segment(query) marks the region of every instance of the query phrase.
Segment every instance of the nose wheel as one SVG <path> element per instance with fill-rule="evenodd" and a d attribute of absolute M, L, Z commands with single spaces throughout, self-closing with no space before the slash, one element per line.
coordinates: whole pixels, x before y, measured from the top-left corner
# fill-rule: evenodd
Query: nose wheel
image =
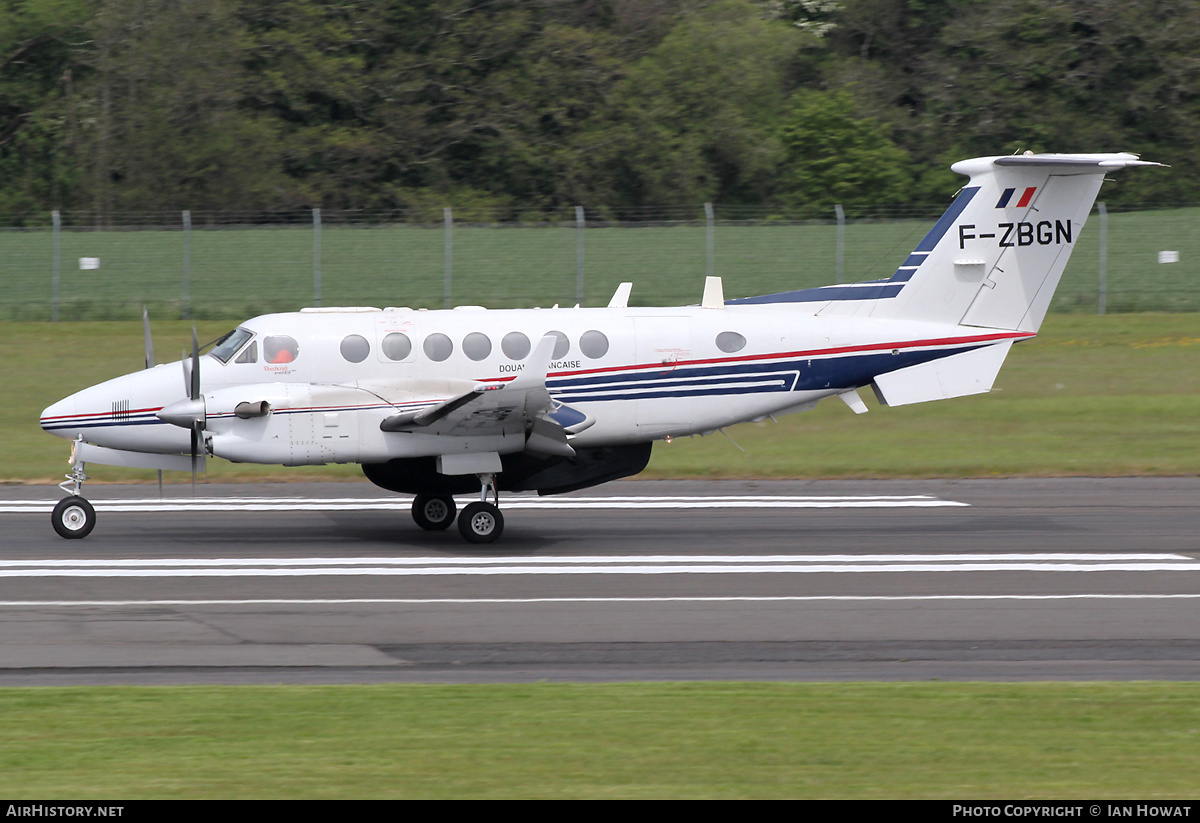
<path fill-rule="evenodd" d="M 75 495 L 62 499 L 55 507 L 52 516 L 52 524 L 56 532 L 62 537 L 68 539 L 80 539 L 87 536 L 93 529 L 96 523 L 96 513 L 91 504 L 85 498 Z"/>

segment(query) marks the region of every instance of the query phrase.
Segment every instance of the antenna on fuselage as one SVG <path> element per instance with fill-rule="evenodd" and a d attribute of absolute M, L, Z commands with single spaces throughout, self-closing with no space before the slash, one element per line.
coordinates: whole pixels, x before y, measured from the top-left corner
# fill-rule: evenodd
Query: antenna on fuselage
<path fill-rule="evenodd" d="M 613 295 L 608 304 L 608 308 L 627 308 L 629 299 L 633 285 L 632 282 L 621 282 Z"/>

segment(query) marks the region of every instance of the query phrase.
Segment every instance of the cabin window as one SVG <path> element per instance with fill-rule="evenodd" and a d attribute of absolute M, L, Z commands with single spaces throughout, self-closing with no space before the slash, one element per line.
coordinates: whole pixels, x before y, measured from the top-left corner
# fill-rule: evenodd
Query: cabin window
<path fill-rule="evenodd" d="M 236 359 L 234 363 L 241 364 L 252 364 L 257 362 L 257 341 L 251 341 Z"/>
<path fill-rule="evenodd" d="M 402 361 L 409 357 L 412 351 L 412 344 L 410 339 L 406 334 L 398 332 L 394 332 L 386 335 L 382 340 L 381 347 L 384 354 L 387 358 L 393 361 Z"/>
<path fill-rule="evenodd" d="M 340 345 L 340 351 L 343 357 L 348 361 L 354 363 L 359 363 L 366 359 L 370 351 L 370 344 L 365 338 L 359 335 L 349 335 L 343 339 Z"/>
<path fill-rule="evenodd" d="M 298 356 L 298 345 L 295 339 L 287 335 L 273 335 L 266 337 L 263 341 L 263 353 L 265 361 L 270 364 L 284 364 L 293 362 Z"/>
<path fill-rule="evenodd" d="M 243 328 L 237 328 L 227 333 L 217 340 L 214 346 L 209 353 L 220 362 L 225 363 L 241 348 L 246 341 L 253 337 L 253 332 Z"/>
<path fill-rule="evenodd" d="M 512 360 L 522 360 L 530 354 L 531 346 L 529 338 L 523 333 L 514 331 L 505 335 L 501 343 L 501 348 L 506 357 Z"/>
<path fill-rule="evenodd" d="M 559 360 L 566 356 L 570 349 L 570 342 L 566 335 L 561 331 L 553 330 L 546 333 L 556 336 L 556 341 L 552 355 L 552 360 Z"/>
<path fill-rule="evenodd" d="M 472 361 L 482 361 L 490 355 L 492 348 L 492 344 L 489 338 L 485 334 L 477 332 L 472 332 L 465 337 L 462 344 L 463 351 Z"/>
<path fill-rule="evenodd" d="M 606 336 L 601 332 L 597 330 L 590 330 L 583 333 L 579 342 L 580 349 L 585 356 L 594 359 L 600 358 L 607 354 L 609 347 L 609 342 Z"/>
<path fill-rule="evenodd" d="M 450 338 L 444 334 L 436 333 L 426 337 L 423 344 L 423 348 L 426 355 L 432 360 L 436 362 L 442 362 L 449 358 L 453 352 L 453 344 Z"/>
<path fill-rule="evenodd" d="M 718 334 L 716 338 L 716 345 L 722 351 L 728 353 L 734 353 L 743 349 L 747 342 L 745 337 L 737 332 L 727 331 Z"/>

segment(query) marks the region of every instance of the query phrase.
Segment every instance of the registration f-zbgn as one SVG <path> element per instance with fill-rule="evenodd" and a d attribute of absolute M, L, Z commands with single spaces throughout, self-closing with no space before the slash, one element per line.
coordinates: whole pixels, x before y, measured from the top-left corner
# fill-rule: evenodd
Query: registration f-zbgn
<path fill-rule="evenodd" d="M 80 391 L 44 409 L 40 423 L 47 432 L 73 441 L 73 468 L 52 519 L 63 537 L 84 538 L 95 525 L 95 510 L 81 495 L 85 463 L 195 471 L 207 456 L 248 463 L 293 465 L 360 463 L 367 478 L 387 490 L 414 495 L 413 518 L 424 529 L 446 529 L 456 520 L 455 495 L 479 495 L 457 514 L 458 529 L 468 542 L 491 543 L 503 532 L 499 491 L 567 492 L 636 474 L 647 465 L 653 440 L 716 431 L 733 424 L 806 410 L 824 398 L 838 397 L 858 414 L 867 410 L 858 392 L 869 385 L 883 404 L 893 406 L 988 392 L 1013 343 L 1035 336 L 1107 172 L 1148 163 L 1131 154 L 1030 154 L 962 160 L 951 168 L 970 179 L 930 231 L 886 279 L 726 300 L 720 279 L 708 277 L 699 306 L 656 308 L 629 307 L 630 284 L 622 283 L 606 308 L 495 310 L 464 306 L 451 310 L 320 308 L 254 317 L 222 337 L 203 355 L 197 346 L 177 364 L 153 366 L 147 330 L 147 368 Z"/>

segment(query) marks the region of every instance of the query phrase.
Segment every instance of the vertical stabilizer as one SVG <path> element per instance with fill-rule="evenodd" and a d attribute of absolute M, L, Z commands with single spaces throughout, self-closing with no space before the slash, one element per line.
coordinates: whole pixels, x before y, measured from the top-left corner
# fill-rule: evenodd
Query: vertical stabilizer
<path fill-rule="evenodd" d="M 870 316 L 1037 332 L 1071 252 L 1095 200 L 1106 172 L 1130 166 L 1159 164 L 1141 161 L 1133 154 L 1111 154 L 1049 154 L 978 158 L 955 163 L 952 169 L 971 178 L 948 210 L 886 283 L 896 289 L 894 296 L 876 301 Z"/>

